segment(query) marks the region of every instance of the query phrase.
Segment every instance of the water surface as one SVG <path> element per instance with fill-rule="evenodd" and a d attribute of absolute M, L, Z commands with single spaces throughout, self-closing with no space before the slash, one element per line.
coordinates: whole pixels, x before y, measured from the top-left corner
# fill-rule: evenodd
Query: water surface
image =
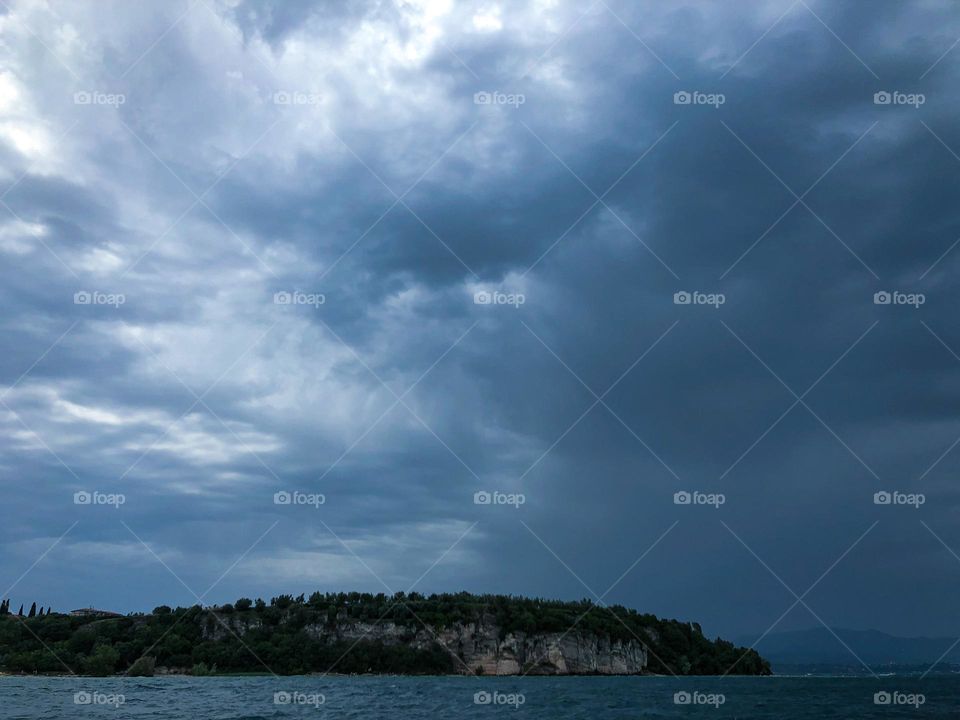
<path fill-rule="evenodd" d="M 566 677 L 562 678 L 470 677 L 266 677 L 154 678 L 0 677 L 0 718 L 71 720 L 79 718 L 163 718 L 171 720 L 242 720 L 292 718 L 351 718 L 359 720 L 438 718 L 544 718 L 548 720 L 654 718 L 906 718 L 960 718 L 960 676 L 859 678 L 756 678 Z"/>

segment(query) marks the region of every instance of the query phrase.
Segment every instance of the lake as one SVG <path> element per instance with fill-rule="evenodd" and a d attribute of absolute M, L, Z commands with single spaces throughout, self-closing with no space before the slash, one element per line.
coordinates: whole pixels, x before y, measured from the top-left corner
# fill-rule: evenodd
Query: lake
<path fill-rule="evenodd" d="M 410 677 L 385 676 L 152 678 L 0 677 L 0 717 L 50 720 L 86 718 L 161 718 L 179 720 L 282 718 L 348 718 L 378 720 L 385 718 L 544 718 L 548 720 L 654 718 L 891 718 L 903 717 L 954 718 L 960 714 L 960 675 L 942 675 L 925 678 L 898 676 L 881 678 L 693 677 L 678 679 L 663 677 Z"/>

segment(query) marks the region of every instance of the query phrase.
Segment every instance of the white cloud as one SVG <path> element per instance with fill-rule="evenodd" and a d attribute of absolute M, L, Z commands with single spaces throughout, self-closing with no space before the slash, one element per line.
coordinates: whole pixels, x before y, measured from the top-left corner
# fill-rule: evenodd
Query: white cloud
<path fill-rule="evenodd" d="M 27 222 L 17 218 L 0 225 L 0 250 L 17 255 L 24 255 L 33 251 L 38 245 L 37 238 L 42 238 L 47 235 L 48 229 L 43 223 Z"/>

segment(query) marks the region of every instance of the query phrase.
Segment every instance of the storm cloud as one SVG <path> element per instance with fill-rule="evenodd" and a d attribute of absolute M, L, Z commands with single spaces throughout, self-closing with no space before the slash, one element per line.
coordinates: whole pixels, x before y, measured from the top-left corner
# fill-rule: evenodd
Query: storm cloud
<path fill-rule="evenodd" d="M 960 337 L 955 310 L 960 294 L 960 135 L 957 130 L 960 19 L 952 2 L 761 0 L 754 2 L 441 2 L 289 3 L 264 0 L 59 5 L 22 0 L 0 14 L 0 232 L 2 476 L 6 490 L 1 567 L 12 597 L 65 609 L 89 604 L 123 611 L 319 590 L 487 591 L 614 602 L 699 623 L 711 634 L 758 633 L 820 624 L 920 634 L 960 633 L 953 600 L 960 588 L 957 473 L 960 468 Z M 477 492 L 523 495 L 523 505 L 475 502 Z"/>

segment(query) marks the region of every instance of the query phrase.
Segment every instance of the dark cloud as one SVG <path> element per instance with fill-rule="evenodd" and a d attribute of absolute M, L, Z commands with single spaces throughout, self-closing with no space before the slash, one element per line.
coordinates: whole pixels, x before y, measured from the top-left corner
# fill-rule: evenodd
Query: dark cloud
<path fill-rule="evenodd" d="M 960 30 L 948 3 L 808 3 L 754 3 L 735 8 L 691 1 L 678 6 L 503 5 L 254 3 L 123 15 L 111 33 L 95 32 L 94 13 L 79 6 L 55 21 L 31 3 L 18 3 L 4 21 L 73 29 L 86 39 L 83 47 L 50 41 L 57 58 L 41 55 L 22 28 L 4 49 L 2 155 L 8 185 L 0 226 L 4 451 L 0 469 L 10 488 L 1 567 L 12 582 L 74 522 L 78 524 L 14 590 L 60 606 L 92 604 L 139 610 L 193 599 L 138 540 L 142 539 L 199 593 L 256 544 L 208 598 L 349 588 L 404 589 L 454 546 L 418 587 L 581 597 L 613 587 L 608 600 L 702 623 L 712 633 L 763 632 L 794 600 L 753 553 L 799 594 L 849 550 L 808 599 L 826 623 L 918 634 L 956 632 L 951 603 L 960 574 L 934 533 L 954 547 L 956 403 L 960 387 L 960 335 L 952 325 L 960 220 L 957 215 L 956 56 L 946 52 Z M 926 495 L 922 508 L 875 506 L 874 492 L 894 489 Z M 126 93 L 120 107 L 73 105 L 76 88 Z M 525 493 L 520 509 L 474 505 L 476 490 Z M 279 489 L 326 495 L 319 509 L 273 504 Z M 680 490 L 725 494 L 721 509 L 673 504 Z M 124 493 L 121 508 L 74 505 L 80 490 Z M 721 307 L 674 304 L 678 291 L 724 294 Z M 920 107 L 874 104 L 879 91 L 925 94 Z M 879 291 L 925 294 L 923 306 L 873 304 Z M 524 295 L 522 306 L 474 303 L 485 290 Z M 723 94 L 721 106 L 674 103 L 676 92 Z M 124 295 L 122 304 L 74 305 L 78 291 Z M 477 92 L 523 95 L 523 103 L 476 105 Z M 277 292 L 323 294 L 323 301 L 275 305 Z M 817 623 L 801 606 L 782 621 L 784 629 Z"/>

